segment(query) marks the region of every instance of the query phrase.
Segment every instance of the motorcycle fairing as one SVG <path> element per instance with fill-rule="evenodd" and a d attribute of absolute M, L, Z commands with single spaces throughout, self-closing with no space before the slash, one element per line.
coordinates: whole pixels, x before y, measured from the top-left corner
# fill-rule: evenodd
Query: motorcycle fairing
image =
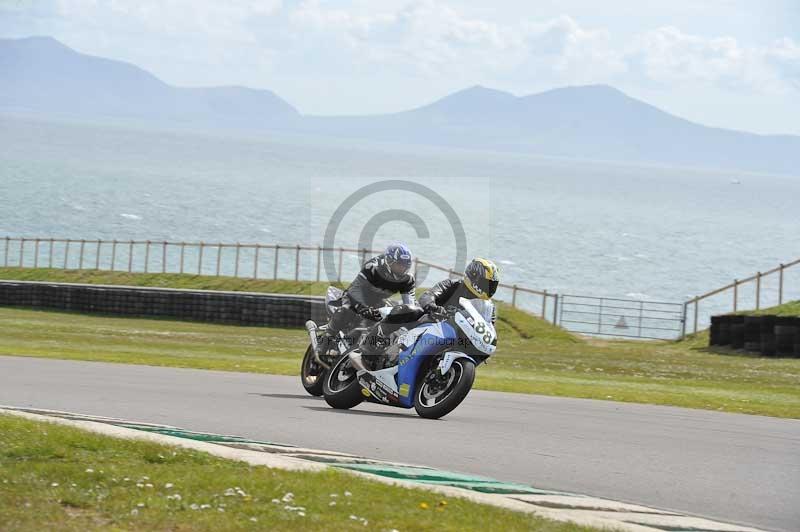
<path fill-rule="evenodd" d="M 358 374 L 359 383 L 363 389 L 368 391 L 371 398 L 383 403 L 391 405 L 395 405 L 399 403 L 399 394 L 395 379 L 395 375 L 398 371 L 397 366 L 371 372 L 367 371 L 360 371 Z"/>
<path fill-rule="evenodd" d="M 416 389 L 416 380 L 420 367 L 427 357 L 440 352 L 444 346 L 455 342 L 457 334 L 454 328 L 446 322 L 423 324 L 414 329 L 414 333 L 419 329 L 424 329 L 422 334 L 418 335 L 413 346 L 409 347 L 400 353 L 398 361 L 397 385 L 399 390 L 406 393 L 400 393 L 399 401 L 402 406 L 409 408 L 413 407 L 413 402 Z"/>

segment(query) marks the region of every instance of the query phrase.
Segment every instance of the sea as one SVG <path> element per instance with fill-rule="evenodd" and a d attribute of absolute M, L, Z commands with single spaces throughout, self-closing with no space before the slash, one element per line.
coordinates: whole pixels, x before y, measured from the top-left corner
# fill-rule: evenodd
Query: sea
<path fill-rule="evenodd" d="M 155 241 L 248 243 L 379 248 L 394 240 L 406 241 L 421 259 L 450 268 L 461 269 L 464 259 L 479 256 L 493 259 L 500 267 L 503 282 L 558 293 L 678 303 L 718 287 L 800 257 L 800 169 L 796 177 L 598 161 L 573 160 L 350 140 L 234 132 L 154 128 L 140 124 L 94 123 L 6 114 L 0 117 L 0 238 L 147 239 Z M 800 268 L 786 270 L 784 299 L 800 299 Z M 762 282 L 762 307 L 777 301 L 777 275 Z M 358 254 L 347 256 L 345 278 L 358 269 Z M 754 285 L 741 288 L 742 305 L 753 304 Z M 716 310 L 730 305 L 725 293 L 709 304 Z M 437 280 L 432 272 L 426 284 Z"/>

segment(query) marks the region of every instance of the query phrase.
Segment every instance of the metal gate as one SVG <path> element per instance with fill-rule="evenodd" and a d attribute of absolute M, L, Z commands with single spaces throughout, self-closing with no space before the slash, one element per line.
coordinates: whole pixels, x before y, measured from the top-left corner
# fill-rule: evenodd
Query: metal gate
<path fill-rule="evenodd" d="M 685 306 L 681 303 L 673 303 L 561 294 L 559 298 L 559 325 L 570 331 L 584 334 L 623 337 L 661 339 L 677 339 L 683 335 L 685 318 Z"/>

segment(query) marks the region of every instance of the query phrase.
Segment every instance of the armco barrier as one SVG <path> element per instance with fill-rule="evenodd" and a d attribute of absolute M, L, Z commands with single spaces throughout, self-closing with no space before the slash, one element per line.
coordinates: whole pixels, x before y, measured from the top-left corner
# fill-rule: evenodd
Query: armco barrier
<path fill-rule="evenodd" d="M 302 327 L 306 320 L 326 321 L 323 297 L 245 292 L 232 292 L 140 287 L 16 281 L 0 281 L 0 306 L 26 307 L 144 317 L 168 317 L 185 320 L 243 325 L 285 327 Z"/>

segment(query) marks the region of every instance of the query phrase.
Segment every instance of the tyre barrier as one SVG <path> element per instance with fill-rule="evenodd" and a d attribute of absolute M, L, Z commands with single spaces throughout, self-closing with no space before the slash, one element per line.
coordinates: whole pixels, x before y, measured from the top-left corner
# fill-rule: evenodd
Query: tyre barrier
<path fill-rule="evenodd" d="M 17 281 L 0 281 L 0 306 L 7 306 L 143 317 L 168 317 L 183 320 L 242 325 L 281 327 L 304 327 L 306 320 L 327 321 L 323 297 L 246 292 L 232 292 L 104 285 L 95 285 Z"/>
<path fill-rule="evenodd" d="M 735 349 L 743 349 L 747 351 L 759 353 L 766 356 L 793 357 L 800 357 L 800 317 L 785 317 L 768 315 L 762 316 L 720 315 L 711 317 L 711 324 L 709 346 L 728 346 Z"/>
<path fill-rule="evenodd" d="M 744 343 L 744 316 L 731 316 L 729 320 L 731 331 L 731 338 L 730 345 L 734 348 L 738 349 L 743 347 Z"/>

